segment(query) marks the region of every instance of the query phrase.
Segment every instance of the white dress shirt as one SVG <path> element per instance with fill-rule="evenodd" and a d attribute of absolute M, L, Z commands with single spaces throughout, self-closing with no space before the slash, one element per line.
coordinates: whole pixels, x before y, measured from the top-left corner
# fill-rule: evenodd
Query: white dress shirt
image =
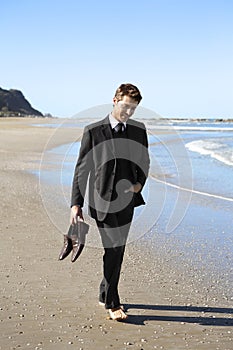
<path fill-rule="evenodd" d="M 112 115 L 112 113 L 109 114 L 109 118 L 110 124 L 112 129 L 114 129 L 118 123 L 121 123 L 115 119 Z M 123 123 L 125 128 L 126 128 L 126 122 L 121 122 Z"/>

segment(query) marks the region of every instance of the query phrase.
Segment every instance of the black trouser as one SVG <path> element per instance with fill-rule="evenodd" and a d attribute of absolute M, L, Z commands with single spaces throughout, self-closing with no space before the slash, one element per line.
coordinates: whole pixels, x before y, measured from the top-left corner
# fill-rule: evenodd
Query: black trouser
<path fill-rule="evenodd" d="M 115 308 L 120 306 L 120 300 L 118 292 L 118 284 L 120 276 L 121 267 L 125 250 L 125 246 L 127 239 L 134 211 L 132 206 L 128 206 L 128 207 L 117 213 L 112 213 L 108 214 L 104 221 L 100 221 L 96 220 L 97 225 L 101 236 L 102 242 L 105 252 L 103 258 L 103 279 L 100 284 L 99 297 L 99 301 L 105 303 L 105 308 L 110 309 Z"/>

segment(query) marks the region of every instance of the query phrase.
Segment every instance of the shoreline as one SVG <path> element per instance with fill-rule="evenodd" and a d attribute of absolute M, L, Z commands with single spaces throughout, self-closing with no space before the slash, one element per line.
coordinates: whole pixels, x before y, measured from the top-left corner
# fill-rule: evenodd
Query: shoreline
<path fill-rule="evenodd" d="M 0 223 L 2 239 L 1 247 L 2 303 L 0 313 L 2 338 L 0 349 L 68 349 L 73 348 L 86 350 L 99 349 L 175 349 L 231 349 L 233 336 L 232 331 L 232 300 L 227 300 L 221 295 L 215 297 L 215 291 L 208 291 L 208 286 L 202 286 L 203 281 L 188 274 L 196 272 L 176 265 L 165 245 L 161 252 L 155 251 L 152 255 L 148 242 L 137 241 L 127 246 L 120 283 L 120 293 L 128 311 L 129 319 L 125 324 L 108 320 L 106 311 L 98 305 L 98 287 L 102 271 L 102 250 L 86 246 L 77 263 L 71 264 L 68 258 L 61 262 L 57 260 L 62 244 L 62 237 L 46 215 L 40 195 L 38 178 L 26 172 L 33 167 L 37 169 L 45 145 L 53 133 L 53 129 L 28 126 L 32 119 L 14 124 L 14 120 L 10 119 L 3 122 L 0 118 L 0 131 L 1 157 L 0 168 L 2 215 Z M 77 130 L 63 130 L 54 144 L 55 147 L 77 137 Z M 160 236 L 164 242 L 165 236 Z"/>

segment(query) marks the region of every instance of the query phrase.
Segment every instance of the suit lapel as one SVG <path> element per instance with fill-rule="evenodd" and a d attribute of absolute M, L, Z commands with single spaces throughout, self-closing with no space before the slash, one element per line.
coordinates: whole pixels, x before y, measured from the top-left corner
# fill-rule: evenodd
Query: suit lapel
<path fill-rule="evenodd" d="M 130 120 L 128 120 L 127 125 L 127 138 L 130 140 L 136 141 L 137 143 L 137 138 L 135 132 L 135 128 L 133 126 L 130 122 Z M 129 140 L 129 150 L 130 158 L 132 161 L 135 157 L 135 146 L 134 142 L 130 142 Z"/>
<path fill-rule="evenodd" d="M 113 154 L 115 157 L 115 148 L 113 140 L 112 132 L 110 122 L 109 123 L 109 118 L 108 116 L 103 120 L 103 124 L 101 126 L 101 132 L 103 133 L 105 141 L 106 140 L 110 142 L 107 142 L 107 145 L 110 150 Z"/>
<path fill-rule="evenodd" d="M 103 135 L 105 140 L 109 140 L 110 141 L 106 143 L 110 151 L 113 153 L 114 157 L 116 157 L 115 150 L 115 148 L 113 138 L 111 127 L 109 120 L 109 119 L 108 115 L 107 117 L 103 119 L 103 121 L 101 125 L 101 129 L 100 129 Z M 130 119 L 129 119 L 127 123 L 127 138 L 136 142 L 138 142 L 138 138 L 137 127 L 136 128 Z M 134 142 L 129 142 L 129 152 L 130 158 L 132 161 L 135 157 L 135 146 Z"/>

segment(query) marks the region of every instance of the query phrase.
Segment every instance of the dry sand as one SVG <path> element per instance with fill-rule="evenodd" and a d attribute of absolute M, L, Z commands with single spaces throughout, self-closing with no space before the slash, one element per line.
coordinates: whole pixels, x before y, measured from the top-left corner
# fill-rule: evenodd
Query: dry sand
<path fill-rule="evenodd" d="M 106 310 L 98 305 L 98 288 L 102 272 L 102 250 L 86 247 L 80 258 L 73 265 L 68 258 L 62 262 L 58 262 L 58 255 L 62 245 L 62 236 L 50 221 L 43 207 L 39 191 L 39 184 L 37 178 L 26 171 L 30 169 L 38 169 L 42 151 L 55 129 L 47 127 L 42 128 L 34 127 L 32 123 L 51 123 L 46 119 L 1 119 L 0 120 L 0 184 L 1 215 L 0 219 L 1 237 L 1 268 L 0 349 L 62 349 L 90 350 L 95 349 L 164 349 L 168 350 L 175 349 L 223 349 L 233 350 L 233 337 L 232 302 L 218 296 L 202 294 L 203 289 L 196 286 L 193 279 L 177 270 L 174 262 L 149 251 L 140 249 L 140 242 L 127 246 L 120 284 L 120 292 L 129 316 L 127 322 L 121 323 L 109 320 Z M 66 143 L 73 139 L 78 130 L 62 129 L 60 143 Z"/>

